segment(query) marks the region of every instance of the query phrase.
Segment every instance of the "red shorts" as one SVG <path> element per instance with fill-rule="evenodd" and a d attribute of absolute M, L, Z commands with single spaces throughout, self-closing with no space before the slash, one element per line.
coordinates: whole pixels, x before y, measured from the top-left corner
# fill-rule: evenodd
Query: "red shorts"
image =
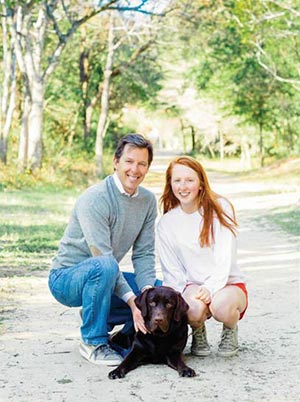
<path fill-rule="evenodd" d="M 236 283 L 234 284 L 229 284 L 232 286 L 236 286 L 240 288 L 244 293 L 246 297 L 246 306 L 244 310 L 240 313 L 240 317 L 239 319 L 240 321 L 243 317 L 248 307 L 248 294 L 245 283 Z"/>

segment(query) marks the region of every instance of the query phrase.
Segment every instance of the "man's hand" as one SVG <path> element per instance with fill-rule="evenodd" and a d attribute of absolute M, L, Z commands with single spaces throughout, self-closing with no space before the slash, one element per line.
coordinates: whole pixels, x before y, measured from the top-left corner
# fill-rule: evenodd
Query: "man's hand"
<path fill-rule="evenodd" d="M 198 299 L 202 301 L 206 304 L 212 303 L 211 302 L 211 298 L 210 291 L 204 286 L 200 286 L 198 292 L 197 296 L 196 294 L 196 299 Z"/>
<path fill-rule="evenodd" d="M 144 334 L 148 333 L 149 332 L 146 327 L 141 312 L 136 306 L 134 302 L 136 296 L 132 296 L 127 302 L 131 309 L 134 323 L 134 326 L 136 331 L 140 331 Z"/>

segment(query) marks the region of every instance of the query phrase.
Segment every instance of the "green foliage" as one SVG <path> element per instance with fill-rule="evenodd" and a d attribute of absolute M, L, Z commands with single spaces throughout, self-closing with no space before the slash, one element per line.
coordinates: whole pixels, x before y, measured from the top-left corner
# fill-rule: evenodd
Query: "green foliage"
<path fill-rule="evenodd" d="M 272 116 L 273 109 L 270 107 L 269 102 L 270 98 L 274 96 L 278 88 L 279 90 L 279 84 L 263 70 L 261 68 L 258 64 L 256 59 L 251 57 L 246 57 L 232 78 L 235 85 L 235 98 L 233 102 L 234 107 L 233 110 L 237 114 L 245 116 L 245 121 L 255 124 L 260 124 L 269 129 L 271 128 L 273 115 Z"/>
<path fill-rule="evenodd" d="M 79 64 L 82 49 L 80 36 L 78 32 L 68 44 L 68 50 L 62 55 L 60 63 L 51 77 L 46 91 L 47 107 L 45 111 L 45 140 L 48 144 L 44 151 L 45 159 L 50 158 L 53 154 L 66 155 L 72 154 L 78 155 L 82 152 L 93 158 L 95 145 L 97 125 L 100 111 L 100 99 L 99 95 L 92 117 L 91 130 L 87 138 L 83 139 L 83 130 L 84 108 L 88 107 L 99 91 L 103 77 L 103 70 L 106 62 L 107 44 L 106 19 L 102 18 L 104 30 L 98 33 L 92 29 L 87 29 L 86 50 L 88 57 L 88 72 L 86 93 L 83 97 L 80 79 Z M 132 55 L 147 39 L 142 37 L 137 40 L 126 39 L 124 44 L 116 49 L 114 57 L 115 61 L 114 68 L 119 68 L 121 72 L 112 77 L 110 89 L 110 118 L 111 122 L 104 143 L 105 148 L 113 149 L 116 135 L 120 137 L 124 132 L 129 132 L 126 127 L 122 128 L 117 121 L 113 121 L 116 116 L 120 117 L 122 109 L 125 103 L 142 104 L 150 108 L 154 108 L 156 104 L 156 96 L 161 87 L 160 82 L 162 74 L 156 59 L 155 50 L 150 48 L 130 66 L 126 64 Z M 118 135 L 115 131 L 116 126 L 120 130 Z M 135 131 L 133 127 L 130 131 Z"/>
<path fill-rule="evenodd" d="M 134 128 L 127 127 L 119 124 L 118 120 L 111 120 L 107 129 L 106 135 L 105 136 L 103 140 L 103 147 L 106 152 L 111 152 L 109 153 L 113 154 L 115 150 L 120 139 L 124 136 L 135 131 Z"/>
<path fill-rule="evenodd" d="M 298 39 L 300 26 L 299 1 L 291 0 L 288 7 L 283 2 L 249 0 L 223 1 L 192 0 L 188 2 L 178 2 L 176 10 L 159 20 L 147 18 L 146 25 L 137 30 L 133 16 L 124 18 L 119 14 L 115 14 L 116 21 L 122 22 L 114 32 L 116 46 L 114 58 L 114 69 L 111 84 L 109 126 L 104 142 L 105 152 L 112 152 L 120 136 L 130 131 L 135 131 L 135 127 L 122 127 L 122 111 L 125 104 L 139 106 L 170 118 L 185 119 L 184 110 L 172 101 L 168 104 L 159 103 L 158 95 L 163 86 L 166 65 L 172 65 L 168 72 L 174 75 L 169 79 L 186 81 L 178 93 L 195 84 L 199 91 L 199 97 L 209 97 L 220 104 L 220 120 L 229 116 L 238 116 L 236 127 L 225 130 L 226 152 L 238 156 L 241 151 L 241 136 L 245 137 L 253 156 L 259 147 L 259 135 L 252 132 L 259 126 L 263 133 L 264 146 L 267 156 L 278 158 L 289 155 L 300 155 L 300 95 L 299 86 L 292 85 L 288 80 L 299 80 L 299 65 L 300 43 Z M 84 110 L 96 95 L 102 82 L 107 53 L 107 41 L 108 13 L 103 13 L 85 25 L 85 39 L 76 31 L 59 58 L 59 62 L 53 74 L 48 79 L 45 92 L 45 110 L 43 131 L 43 168 L 34 175 L 29 172 L 16 173 L 16 157 L 22 114 L 22 78 L 18 71 L 18 96 L 12 131 L 9 142 L 9 166 L 4 169 L 5 175 L 0 185 L 2 189 L 33 187 L 41 180 L 41 186 L 54 186 L 55 181 L 60 188 L 73 186 L 77 182 L 84 186 L 96 177 L 92 169 L 85 167 L 85 163 L 93 162 L 100 98 L 99 94 L 94 110 L 90 135 L 84 139 L 83 126 Z M 60 31 L 63 35 L 70 29 L 72 18 L 78 19 L 86 8 L 78 9 L 75 1 L 64 3 L 65 11 L 60 2 L 52 2 Z M 42 57 L 42 70 L 47 66 L 51 55 L 58 43 L 53 20 L 49 21 Z M 88 55 L 89 65 L 86 98 L 81 87 L 79 63 L 83 48 Z M 203 141 L 203 135 L 199 128 L 196 140 L 196 147 L 209 155 L 218 154 L 220 146 L 218 139 L 213 138 L 209 144 L 211 151 Z M 32 12 L 32 22 L 36 21 L 42 0 L 26 2 L 5 1 L 1 8 L 29 5 Z M 132 55 L 151 38 L 154 31 L 160 31 L 155 42 L 130 63 Z M 286 83 L 273 77 L 276 75 L 287 78 Z M 105 167 L 108 173 L 111 166 L 110 161 L 105 161 Z M 3 56 L 3 44 L 0 42 L 0 57 Z M 262 67 L 263 63 L 270 67 L 270 71 Z M 125 36 L 125 25 L 130 34 Z M 66 9 L 70 18 L 66 18 Z"/>
<path fill-rule="evenodd" d="M 41 169 L 37 171 L 27 171 L 16 173 L 16 165 L 11 163 L 7 165 L 0 165 L 0 191 L 8 191 L 14 189 L 22 190 L 23 189 L 40 189 L 40 191 L 49 191 L 53 190 L 62 191 L 73 188 L 80 190 L 98 181 L 99 179 L 96 174 L 93 157 L 86 152 L 80 151 L 76 153 L 73 149 L 71 153 L 66 152 L 57 154 L 45 159 L 44 163 Z M 104 154 L 104 174 L 107 175 L 111 173 L 113 169 L 112 154 L 108 149 Z"/>
<path fill-rule="evenodd" d="M 227 114 L 240 116 L 240 121 L 259 128 L 261 137 L 256 136 L 258 149 L 258 141 L 268 155 L 279 157 L 290 155 L 299 155 L 300 134 L 296 128 L 300 123 L 298 108 L 299 102 L 299 87 L 295 91 L 292 85 L 276 78 L 271 74 L 272 68 L 279 77 L 287 77 L 299 80 L 299 41 L 294 41 L 290 39 L 299 32 L 300 20 L 299 15 L 299 3 L 292 1 L 289 8 L 274 2 L 237 1 L 211 2 L 197 0 L 192 3 L 195 9 L 198 4 L 197 16 L 198 24 L 194 23 L 191 35 L 193 39 L 188 39 L 189 47 L 188 57 L 192 60 L 192 67 L 189 71 L 189 76 L 195 83 L 198 88 L 200 96 L 206 95 L 218 100 L 222 105 L 223 110 L 227 110 Z M 271 69 L 263 68 L 263 63 Z M 294 124 L 287 124 L 291 119 Z M 232 136 L 231 140 L 236 141 Z"/>

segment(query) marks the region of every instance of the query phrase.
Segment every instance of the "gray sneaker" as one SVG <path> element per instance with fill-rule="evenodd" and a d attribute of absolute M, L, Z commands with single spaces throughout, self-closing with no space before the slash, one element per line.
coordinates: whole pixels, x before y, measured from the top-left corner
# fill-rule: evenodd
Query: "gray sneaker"
<path fill-rule="evenodd" d="M 201 327 L 197 328 L 192 328 L 192 337 L 191 354 L 196 356 L 203 357 L 208 356 L 210 353 L 210 347 L 207 340 L 207 337 L 205 324 L 204 323 Z"/>
<path fill-rule="evenodd" d="M 81 342 L 79 349 L 81 355 L 87 360 L 92 363 L 99 365 L 103 365 L 112 366 L 119 365 L 122 361 L 122 357 L 108 345 L 104 344 L 95 346 L 91 345 Z"/>
<path fill-rule="evenodd" d="M 222 335 L 221 336 L 221 340 L 218 347 L 218 355 L 224 357 L 229 357 L 233 356 L 237 353 L 239 349 L 238 340 L 238 327 L 232 328 L 228 328 L 223 325 Z"/>

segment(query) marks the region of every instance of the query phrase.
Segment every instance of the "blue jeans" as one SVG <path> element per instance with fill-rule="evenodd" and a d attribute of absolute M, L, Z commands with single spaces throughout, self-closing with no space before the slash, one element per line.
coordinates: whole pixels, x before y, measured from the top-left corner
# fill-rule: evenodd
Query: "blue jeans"
<path fill-rule="evenodd" d="M 125 334 L 130 333 L 133 329 L 133 322 L 130 306 L 114 294 L 114 290 L 119 271 L 119 267 L 117 261 L 111 256 L 92 257 L 72 267 L 51 270 L 49 277 L 49 287 L 52 294 L 59 303 L 71 307 L 78 307 L 82 306 L 82 318 L 81 335 L 84 342 L 93 345 L 108 343 L 108 332 L 112 330 L 115 325 L 125 324 L 121 331 Z M 124 276 L 133 291 L 137 295 L 140 293 L 135 282 L 135 274 L 124 272 Z M 161 285 L 161 281 L 157 280 L 155 285 Z"/>

